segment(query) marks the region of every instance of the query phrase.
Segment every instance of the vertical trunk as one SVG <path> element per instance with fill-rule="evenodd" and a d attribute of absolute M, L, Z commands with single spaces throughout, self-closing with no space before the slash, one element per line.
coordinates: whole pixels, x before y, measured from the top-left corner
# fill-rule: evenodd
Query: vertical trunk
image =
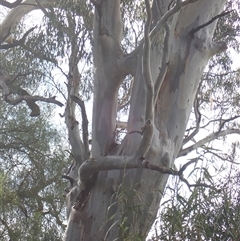
<path fill-rule="evenodd" d="M 149 162 L 160 165 L 171 166 L 181 146 L 184 133 L 202 72 L 211 56 L 224 46 L 212 42 L 212 35 L 216 24 L 212 24 L 191 35 L 191 30 L 206 22 L 222 11 L 226 0 L 201 0 L 196 3 L 190 4 L 185 7 L 178 13 L 173 16 L 170 23 L 170 30 L 168 43 L 169 47 L 169 62 L 167 71 L 160 90 L 155 108 L 155 124 L 152 145 L 145 158 Z M 82 240 L 86 241 L 99 240 L 122 240 L 126 237 L 130 240 L 141 239 L 145 238 L 156 216 L 158 208 L 167 180 L 167 176 L 150 170 L 137 169 L 133 170 L 109 171 L 100 171 L 96 177 L 96 181 L 91 190 L 90 194 L 86 200 L 86 204 L 82 210 L 72 210 L 71 215 L 74 225 L 72 233 L 78 230 L 75 236 L 65 240 Z M 121 63 L 123 57 L 120 47 L 122 25 L 120 15 L 120 0 L 108 0 L 97 6 L 98 11 L 95 15 L 94 42 L 93 50 L 94 54 L 94 99 L 92 141 L 92 158 L 108 155 L 114 141 L 114 137 L 118 89 L 128 70 Z M 131 105 L 128 123 L 128 131 L 140 131 L 145 122 L 145 88 L 142 73 L 142 55 L 141 50 L 137 57 L 134 79 L 133 92 L 131 98 Z M 154 39 L 151 49 L 151 72 L 153 79 L 157 79 L 161 63 L 163 42 L 159 36 Z M 142 137 L 139 133 L 128 134 L 117 151 L 117 155 L 130 155 L 134 153 Z M 163 4 L 166 11 L 166 4 L 172 1 L 154 1 Z"/>

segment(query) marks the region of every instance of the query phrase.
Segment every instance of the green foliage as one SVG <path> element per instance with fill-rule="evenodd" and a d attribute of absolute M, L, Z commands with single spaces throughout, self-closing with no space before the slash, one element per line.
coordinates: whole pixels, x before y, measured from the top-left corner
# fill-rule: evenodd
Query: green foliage
<path fill-rule="evenodd" d="M 23 106 L 9 108 L 2 103 L 0 111 L 2 112 L 0 120 L 1 129 L 0 134 L 0 160 L 1 172 L 0 187 L 1 236 L 1 240 L 8 240 L 9 238 L 13 240 L 61 240 L 62 235 L 64 228 L 63 222 L 65 213 L 64 212 L 63 184 L 61 178 L 61 170 L 66 164 L 66 158 L 63 152 L 62 146 L 58 146 L 61 138 L 57 131 L 47 119 L 43 116 L 36 119 L 30 119 L 27 114 L 28 110 Z"/>
<path fill-rule="evenodd" d="M 159 224 L 156 224 L 156 236 L 150 240 L 172 241 L 175 240 L 185 240 L 208 241 L 223 240 L 234 241 L 240 239 L 239 225 L 240 221 L 240 198 L 238 188 L 240 177 L 239 171 L 232 174 L 230 179 L 228 174 L 223 178 L 219 179 L 216 185 L 219 189 L 208 189 L 200 187 L 196 187 L 191 193 L 189 197 L 180 195 L 179 190 L 175 190 L 176 193 L 162 205 Z"/>

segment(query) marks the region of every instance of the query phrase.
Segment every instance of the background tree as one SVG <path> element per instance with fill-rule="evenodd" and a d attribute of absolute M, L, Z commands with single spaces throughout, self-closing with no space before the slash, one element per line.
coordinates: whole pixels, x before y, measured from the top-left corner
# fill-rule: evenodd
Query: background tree
<path fill-rule="evenodd" d="M 183 177 L 183 173 L 190 164 L 195 163 L 197 159 L 193 159 L 182 166 L 179 171 L 172 169 L 177 157 L 183 156 L 220 137 L 240 132 L 235 120 L 239 117 L 237 105 L 231 105 L 237 99 L 234 91 L 227 101 L 227 105 L 222 105 L 224 96 L 212 89 L 211 83 L 201 80 L 202 74 L 210 58 L 225 51 L 229 42 L 233 42 L 238 30 L 237 22 L 231 22 L 237 18 L 236 12 L 230 11 L 238 4 L 225 0 L 192 0 L 184 1 L 161 0 L 147 1 L 122 1 L 118 0 L 94 1 L 64 1 L 63 2 L 28 0 L 22 3 L 14 3 L 14 7 L 6 16 L 1 25 L 1 40 L 9 43 L 1 45 L 2 50 L 18 46 L 24 53 L 34 57 L 44 65 L 51 63 L 63 74 L 66 87 L 56 83 L 56 79 L 51 81 L 65 100 L 65 110 L 64 115 L 71 151 L 74 157 L 74 163 L 63 176 L 71 182 L 67 198 L 67 215 L 68 223 L 64 240 L 141 240 L 145 238 L 156 216 L 169 174 L 177 176 L 190 187 L 212 187 L 208 180 L 200 180 L 195 184 L 191 184 Z M 41 113 L 36 101 L 50 102 L 62 106 L 54 96 L 46 97 L 11 91 L 12 74 L 2 70 L 1 83 L 5 100 L 10 104 L 18 104 L 24 99 L 36 117 Z M 39 26 L 26 32 L 22 38 L 11 41 L 9 35 L 25 15 L 35 9 L 40 9 L 44 14 L 43 20 Z M 89 145 L 88 122 L 84 103 L 89 97 L 93 83 L 93 103 L 91 149 Z M 201 124 L 208 118 L 203 118 L 200 110 L 210 103 L 221 103 L 217 119 L 209 119 L 207 123 Z M 198 131 L 215 122 L 219 124 L 207 138 L 199 140 Z M 124 133 L 119 132 L 123 125 L 116 120 L 122 111 L 126 111 L 128 117 Z M 211 71 L 217 70 L 216 64 L 210 65 L 205 80 L 213 78 Z M 190 127 L 186 130 L 188 121 L 192 108 L 196 118 L 190 123 Z M 226 91 L 235 85 L 228 83 L 222 72 L 220 79 L 226 83 Z M 223 33 L 223 27 L 228 26 L 232 33 L 229 39 Z M 217 61 L 221 64 L 229 67 L 230 63 L 221 56 Z M 229 105 L 236 111 L 234 117 L 230 110 L 223 112 Z M 225 18 L 221 23 L 217 29 L 217 19 Z M 192 145 L 193 138 L 198 138 L 197 142 Z M 201 98 L 195 98 L 198 92 Z M 210 152 L 214 149 L 204 148 Z M 81 117 L 76 106 L 79 106 Z M 92 29 L 92 19 L 95 23 Z M 233 83 L 238 87 L 238 81 Z M 225 85 L 219 84 L 219 88 Z"/>
<path fill-rule="evenodd" d="M 0 155 L 1 171 L 0 186 L 0 208 L 1 212 L 0 223 L 0 236 L 1 240 L 34 240 L 52 240 L 61 240 L 65 226 L 63 224 L 65 214 L 64 209 L 64 187 L 61 181 L 61 171 L 67 162 L 62 149 L 60 149 L 58 143 L 61 138 L 55 130 L 46 119 L 45 115 L 37 120 L 29 119 L 27 114 L 29 110 L 23 106 L 14 109 L 1 106 L 1 110 Z"/>
<path fill-rule="evenodd" d="M 61 172 L 64 167 L 71 162 L 68 157 L 68 146 L 62 137 L 61 128 L 56 129 L 56 125 L 51 121 L 53 108 L 50 106 L 41 106 L 42 111 L 40 117 L 36 119 L 31 117 L 39 115 L 40 110 L 37 104 L 26 99 L 26 106 L 24 104 L 13 106 L 1 100 L 0 107 L 0 177 L 0 240 L 61 240 L 66 226 L 62 223 L 65 219 L 64 196 L 64 184 L 61 180 Z M 8 102 L 13 103 L 18 103 L 21 99 L 28 98 L 30 92 L 37 93 L 40 89 L 41 93 L 46 91 L 50 92 L 52 90 L 48 84 L 51 78 L 48 71 L 51 69 L 50 65 L 44 67 L 43 63 L 38 60 L 32 59 L 30 55 L 26 56 L 20 48 L 13 48 L 1 53 L 1 71 L 2 77 L 7 75 L 7 73 L 12 73 L 11 79 L 8 79 L 7 84 L 12 93 Z"/>
<path fill-rule="evenodd" d="M 228 174 L 225 170 L 222 174 L 222 176 L 215 185 L 222 191 L 210 189 L 212 190 L 201 187 L 195 188 L 189 197 L 181 194 L 181 184 L 176 179 L 174 184 L 178 183 L 177 188 L 173 189 L 174 188 L 169 189 L 171 194 L 163 204 L 159 219 L 155 226 L 155 237 L 148 240 L 151 240 L 212 240 L 238 240 L 240 236 L 239 230 L 237 227 L 240 220 L 239 189 L 238 191 L 239 179 L 239 170 L 234 170 L 233 166 Z"/>

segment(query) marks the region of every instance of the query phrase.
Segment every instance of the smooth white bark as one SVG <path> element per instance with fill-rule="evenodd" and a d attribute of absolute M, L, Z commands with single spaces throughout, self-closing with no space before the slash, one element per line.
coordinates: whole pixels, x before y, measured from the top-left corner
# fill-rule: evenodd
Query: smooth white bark
<path fill-rule="evenodd" d="M 137 50 L 126 56 L 122 52 L 121 48 L 122 32 L 122 25 L 120 9 L 120 0 L 107 0 L 105 1 L 92 1 L 96 7 L 94 26 L 94 42 L 93 46 L 94 68 L 94 92 L 91 160 L 84 162 L 85 154 L 82 141 L 79 135 L 79 129 L 75 114 L 75 103 L 70 97 L 78 95 L 80 76 L 74 61 L 78 48 L 72 49 L 72 54 L 69 62 L 68 97 L 65 113 L 65 117 L 69 138 L 74 156 L 76 160 L 69 175 L 73 180 L 74 184 L 67 196 L 68 224 L 65 240 L 70 241 L 82 240 L 86 241 L 123 239 L 125 234 L 119 225 L 124 223 L 128 230 L 127 236 L 138 235 L 144 238 L 147 234 L 156 216 L 158 208 L 167 180 L 168 175 L 143 169 L 143 158 L 151 164 L 170 168 L 179 152 L 188 120 L 203 70 L 211 56 L 226 49 L 226 44 L 212 42 L 213 33 L 216 26 L 216 22 L 201 29 L 192 35 L 191 31 L 222 12 L 227 0 L 196 0 L 180 2 L 173 8 L 168 11 L 171 0 L 157 0 L 153 2 L 158 9 L 153 11 L 153 21 L 155 25 L 149 35 L 149 47 L 144 40 Z M 130 111 L 127 125 L 128 133 L 121 144 L 111 154 L 115 139 L 118 88 L 128 73 L 133 75 L 134 81 L 130 103 Z M 0 38 L 3 42 L 23 16 L 37 8 L 34 0 L 28 0 L 24 3 L 30 3 L 35 5 L 19 6 L 10 11 L 0 26 L 1 30 Z M 40 5 L 47 6 L 53 1 L 42 0 Z M 195 148 L 216 137 L 207 138 L 198 144 Z M 164 31 L 164 24 L 168 22 L 169 30 Z M 163 41 L 167 37 L 167 44 Z M 229 134 L 226 130 L 223 134 Z M 4 90 L 3 81 L 1 84 Z"/>

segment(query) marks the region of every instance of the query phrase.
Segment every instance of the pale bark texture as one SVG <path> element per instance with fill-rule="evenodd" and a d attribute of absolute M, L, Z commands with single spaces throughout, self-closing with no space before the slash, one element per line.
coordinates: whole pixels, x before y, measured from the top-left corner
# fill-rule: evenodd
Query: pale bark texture
<path fill-rule="evenodd" d="M 150 11 L 146 0 L 146 20 L 144 38 L 138 48 L 128 54 L 124 54 L 121 47 L 123 24 L 121 17 L 121 0 L 92 1 L 92 5 L 95 9 L 93 37 L 94 87 L 93 100 L 92 145 L 90 157 L 87 161 L 88 156 L 87 139 L 81 140 L 75 114 L 75 106 L 78 102 L 70 96 L 77 96 L 81 77 L 74 61 L 74 53 L 79 51 L 78 46 L 73 49 L 69 64 L 68 95 L 65 117 L 69 135 L 69 139 L 75 158 L 75 162 L 68 176 L 72 179 L 72 185 L 67 197 L 68 224 L 64 241 L 83 241 L 144 240 L 148 233 L 155 219 L 168 177 L 167 174 L 152 170 L 151 165 L 159 166 L 170 170 L 176 158 L 185 154 L 181 149 L 185 131 L 203 71 L 209 60 L 212 56 L 226 50 L 226 44 L 222 42 L 218 43 L 212 41 L 213 34 L 216 26 L 217 20 L 202 26 L 223 11 L 227 0 L 190 0 L 186 1 L 154 0 Z M 118 94 L 120 85 L 127 75 L 132 75 L 134 80 L 130 101 L 130 109 L 127 126 L 127 134 L 119 145 L 115 144 L 117 120 Z M 10 29 L 9 22 L 5 21 L 1 38 L 5 40 Z M 43 6 L 49 2 L 45 0 Z M 28 10 L 20 13 L 25 14 Z M 30 7 L 30 11 L 35 7 Z"/>
<path fill-rule="evenodd" d="M 152 43 L 150 49 L 150 71 L 153 81 L 156 87 L 156 81 L 162 81 L 161 86 L 156 99 L 153 137 L 151 145 L 146 154 L 144 153 L 145 160 L 157 165 L 171 167 L 181 147 L 184 133 L 202 73 L 210 57 L 214 54 L 224 50 L 224 45 L 218 45 L 211 40 L 215 28 L 216 22 L 194 33 L 190 32 L 216 15 L 222 12 L 226 1 L 214 1 L 202 0 L 195 3 L 190 3 L 171 16 L 169 20 L 169 32 L 166 46 L 163 44 L 164 26 L 160 26 L 157 33 L 152 38 Z M 164 174 L 141 168 L 129 170 L 123 167 L 123 170 L 105 170 L 98 173 L 90 192 L 83 210 L 71 209 L 71 216 L 69 220 L 66 240 L 121 240 L 126 239 L 133 240 L 140 236 L 144 240 L 155 218 L 168 176 Z M 95 12 L 94 33 L 94 44 L 93 48 L 95 73 L 94 78 L 94 88 L 92 152 L 93 162 L 98 162 L 98 158 L 102 156 L 108 156 L 113 143 L 116 124 L 117 92 L 120 84 L 126 74 L 133 74 L 134 82 L 130 105 L 130 112 L 128 120 L 128 132 L 140 130 L 145 124 L 145 115 L 147 106 L 146 97 L 146 88 L 143 77 L 142 62 L 143 53 L 141 48 L 130 56 L 124 56 L 120 50 L 121 32 L 122 26 L 120 12 L 120 1 L 104 1 L 101 6 L 102 16 Z M 141 162 L 140 156 L 135 155 L 138 146 L 144 137 L 137 132 L 126 136 L 122 143 L 115 151 L 115 155 L 123 156 L 135 156 L 138 160 L 130 158 L 129 162 Z M 167 67 L 163 80 L 158 79 L 159 72 L 164 64 L 161 59 L 165 51 L 164 47 L 168 48 Z M 168 6 L 171 1 L 158 1 L 158 6 Z M 109 165 L 104 168 L 104 160 L 99 169 L 115 169 Z M 166 14 L 167 9 L 163 8 L 160 12 Z M 160 13 L 157 20 L 161 20 Z"/>

